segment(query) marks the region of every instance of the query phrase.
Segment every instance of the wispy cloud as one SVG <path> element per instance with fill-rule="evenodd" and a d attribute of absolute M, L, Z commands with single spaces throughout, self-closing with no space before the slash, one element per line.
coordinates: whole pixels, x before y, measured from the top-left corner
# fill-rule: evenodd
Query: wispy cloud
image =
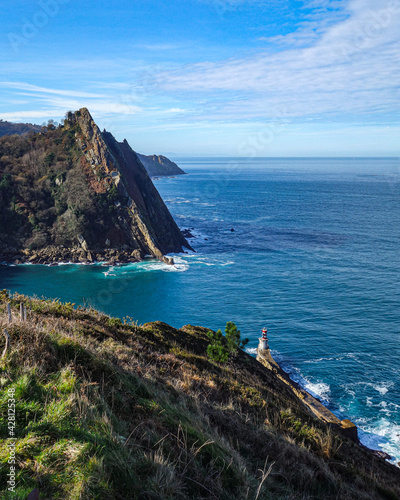
<path fill-rule="evenodd" d="M 58 118 L 65 113 L 65 109 L 45 108 L 41 108 L 41 109 L 20 111 L 16 112 L 8 112 L 0 113 L 0 119 L 11 121 L 16 121 L 45 120 L 51 118 Z"/>
<path fill-rule="evenodd" d="M 323 32 L 315 35 L 315 42 L 306 47 L 299 47 L 298 39 L 293 33 L 281 38 L 287 42 L 287 46 L 273 53 L 269 51 L 246 58 L 232 59 L 218 63 L 206 62 L 186 66 L 175 72 L 161 73 L 158 78 L 159 85 L 166 91 L 180 95 L 191 93 L 219 96 L 222 104 L 219 110 L 220 118 L 226 118 L 227 110 L 232 117 L 269 117 L 277 108 L 284 109 L 289 116 L 306 116 L 330 113 L 384 113 L 399 111 L 400 83 L 400 40 L 398 36 L 400 13 L 400 2 L 392 1 L 377 5 L 373 0 L 353 0 L 347 3 L 335 2 L 336 7 L 341 4 L 346 7 L 346 16 L 334 25 L 326 27 Z M 223 97 L 236 92 L 252 95 L 245 102 L 233 103 Z M 320 0 L 312 3 L 322 9 L 332 8 L 332 2 Z"/>
<path fill-rule="evenodd" d="M 0 82 L 0 87 L 17 90 L 16 94 L 31 97 L 30 103 L 41 104 L 41 107 L 34 109 L 27 109 L 0 114 L 0 118 L 13 121 L 27 119 L 41 119 L 59 117 L 63 116 L 67 110 L 74 110 L 84 107 L 90 108 L 91 112 L 97 116 L 120 115 L 134 115 L 141 111 L 140 107 L 131 103 L 123 102 L 118 99 L 118 94 L 114 95 L 101 94 L 95 93 L 70 90 L 63 90 L 37 86 L 22 82 Z M 28 101 L 20 101 L 20 104 L 26 104 Z"/>
<path fill-rule="evenodd" d="M 65 90 L 42 87 L 22 82 L 0 82 L 0 86 L 16 89 L 28 91 L 35 93 L 57 95 L 72 97 L 93 98 L 103 98 L 108 96 L 102 94 L 96 94 L 83 92 L 79 92 L 71 90 Z"/>
<path fill-rule="evenodd" d="M 377 6 L 376 0 L 305 0 L 303 11 L 290 33 L 276 37 L 263 37 L 263 48 L 244 57 L 235 57 L 217 62 L 200 58 L 197 53 L 197 62 L 184 65 L 175 62 L 168 63 L 168 51 L 174 47 L 173 43 L 149 43 L 145 48 L 155 51 L 166 51 L 161 62 L 148 63 L 127 59 L 60 60 L 52 62 L 56 73 L 56 80 L 44 80 L 14 63 L 16 72 L 9 71 L 17 81 L 11 81 L 2 67 L 0 88 L 13 102 L 10 113 L 0 113 L 2 119 L 43 121 L 49 118 L 60 118 L 68 111 L 87 106 L 96 118 L 115 125 L 120 121 L 131 130 L 138 126 L 140 131 L 194 130 L 200 128 L 217 131 L 219 126 L 225 129 L 231 124 L 244 129 L 248 123 L 271 123 L 282 119 L 293 122 L 333 122 L 350 123 L 353 119 L 359 123 L 393 122 L 400 109 L 400 41 L 398 34 L 400 15 L 400 0 L 385 0 Z M 257 0 L 228 0 L 238 8 L 246 3 L 269 4 Z M 287 0 L 277 0 L 276 4 L 288 7 Z M 259 38 L 260 32 L 254 31 L 254 39 Z M 31 82 L 46 82 L 42 87 Z M 28 75 L 25 82 L 21 73 Z"/>

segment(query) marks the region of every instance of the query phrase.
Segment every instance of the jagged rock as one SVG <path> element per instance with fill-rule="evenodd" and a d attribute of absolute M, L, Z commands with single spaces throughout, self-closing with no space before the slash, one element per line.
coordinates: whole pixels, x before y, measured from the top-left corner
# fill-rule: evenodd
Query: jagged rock
<path fill-rule="evenodd" d="M 127 201 L 120 208 L 122 214 L 121 221 L 123 227 L 119 234 L 120 243 L 132 249 L 136 249 L 163 260 L 164 254 L 172 252 L 181 252 L 183 246 L 190 248 L 190 246 L 182 235 L 164 203 L 135 152 L 130 147 L 126 140 L 121 143 L 117 142 L 111 134 L 105 131 L 101 133 L 87 109 L 83 108 L 71 116 L 71 124 L 76 122 L 82 131 L 84 137 L 78 137 L 78 141 L 90 144 L 92 155 L 97 161 L 106 177 L 116 186 L 120 194 Z"/>
<path fill-rule="evenodd" d="M 15 248 L 12 254 L 18 254 L 19 250 L 33 262 L 37 261 L 39 251 L 41 260 L 47 263 L 66 260 L 92 262 L 94 254 L 99 260 L 108 259 L 107 250 L 115 250 L 109 256 L 115 256 L 117 251 L 122 260 L 140 260 L 145 255 L 150 255 L 164 262 L 168 260 L 164 256 L 169 253 L 182 252 L 184 247 L 191 249 L 172 217 L 139 158 L 126 141 L 120 143 L 108 132 L 101 133 L 87 109 L 83 108 L 76 112 L 69 112 L 63 126 L 43 133 L 43 150 L 49 169 L 55 157 L 54 150 L 70 157 L 63 170 L 56 170 L 52 188 L 47 197 L 48 204 L 44 209 L 57 213 L 55 222 L 51 222 L 52 226 L 41 228 L 40 239 L 34 240 L 36 253 L 32 255 L 26 248 L 31 240 L 38 237 L 33 233 L 31 220 L 36 218 L 35 207 L 29 206 L 24 213 L 25 221 L 21 226 L 18 236 L 4 234 L 0 246 L 0 259 L 11 259 L 5 243 L 14 238 Z M 56 207 L 56 194 L 62 190 L 71 194 L 72 198 L 60 213 Z M 35 153 L 35 141 L 28 138 L 20 138 L 29 154 L 29 147 Z M 20 169 L 27 168 L 19 156 L 16 160 Z M 24 206 L 24 200 L 17 197 L 16 202 Z M 81 203 L 79 211 L 74 208 L 74 204 Z M 56 179 L 62 179 L 62 189 Z M 39 168 L 44 168 L 42 159 Z M 61 244 L 57 244 L 56 233 Z"/>

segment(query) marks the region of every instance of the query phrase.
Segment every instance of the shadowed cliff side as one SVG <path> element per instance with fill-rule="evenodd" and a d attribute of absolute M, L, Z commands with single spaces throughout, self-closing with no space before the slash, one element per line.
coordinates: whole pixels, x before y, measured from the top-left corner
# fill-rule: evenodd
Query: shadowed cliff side
<path fill-rule="evenodd" d="M 145 168 L 126 140 L 120 143 L 107 131 L 101 133 L 91 116 L 88 110 L 85 108 L 73 114 L 68 114 L 68 121 L 73 124 L 77 123 L 82 131 L 82 135 L 78 134 L 77 139 L 91 168 L 94 175 L 102 174 L 108 182 L 112 182 L 117 188 L 125 203 L 120 208 L 120 215 L 119 220 L 129 239 L 129 243 L 132 248 L 138 248 L 144 252 L 163 260 L 166 253 L 182 251 L 182 247 L 191 248 L 183 236 L 151 180 Z"/>

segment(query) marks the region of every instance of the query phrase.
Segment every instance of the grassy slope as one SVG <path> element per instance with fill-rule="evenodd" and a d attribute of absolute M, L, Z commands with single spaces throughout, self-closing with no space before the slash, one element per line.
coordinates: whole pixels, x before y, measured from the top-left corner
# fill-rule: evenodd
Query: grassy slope
<path fill-rule="evenodd" d="M 38 486 L 42 499 L 233 499 L 357 499 L 400 499 L 400 470 L 372 455 L 369 451 L 333 434 L 322 424 L 305 414 L 301 404 L 283 384 L 245 352 L 223 367 L 206 358 L 207 329 L 189 326 L 177 330 L 163 323 L 152 323 L 141 327 L 106 316 L 94 310 L 73 309 L 72 305 L 51 301 L 42 301 L 14 295 L 11 302 L 16 317 L 20 300 L 28 305 L 28 323 L 20 324 L 17 320 L 9 329 L 13 349 L 1 363 L 0 436 L 1 498 L 24 498 L 33 487 Z M 6 387 L 16 388 L 17 412 L 17 428 L 18 494 L 10 496 L 5 492 L 7 451 L 5 446 L 7 402 Z M 4 323 L 7 295 L 0 295 L 0 318 Z M 262 472 L 271 469 L 261 485 Z"/>

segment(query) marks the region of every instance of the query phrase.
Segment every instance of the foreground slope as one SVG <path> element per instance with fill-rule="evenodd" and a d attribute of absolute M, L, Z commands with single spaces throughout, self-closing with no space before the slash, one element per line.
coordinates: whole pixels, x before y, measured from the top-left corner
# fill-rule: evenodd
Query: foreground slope
<path fill-rule="evenodd" d="M 246 499 L 315 499 L 334 500 L 400 499 L 400 470 L 376 456 L 372 452 L 333 432 L 323 423 L 307 414 L 300 399 L 295 397 L 286 384 L 243 351 L 223 366 L 207 359 L 208 330 L 201 327 L 186 326 L 179 330 L 162 323 L 151 323 L 140 327 L 102 314 L 53 301 L 41 301 L 15 295 L 11 299 L 14 321 L 8 329 L 12 348 L 1 361 L 1 440 L 0 449 L 2 498 L 23 498 L 36 486 L 43 499 L 179 499 L 213 499 L 217 500 Z M 15 389 L 17 442 L 16 449 L 18 496 L 6 493 L 7 463 L 7 391 L 10 387 Z M 24 301 L 28 310 L 28 322 L 21 323 L 18 318 L 19 303 Z M 0 316 L 4 328 L 6 305 L 10 298 L 3 291 L 0 304 Z"/>
<path fill-rule="evenodd" d="M 136 261 L 148 254 L 166 262 L 165 254 L 173 252 L 181 252 L 184 247 L 191 248 L 180 231 L 139 159 L 126 141 L 120 143 L 106 130 L 101 133 L 87 109 L 83 109 L 68 115 L 62 127 L 49 126 L 47 131 L 26 136 L 5 136 L 0 139 L 0 259 L 19 262 L 28 260 L 32 262 L 49 263 L 61 261 L 88 262 L 95 260 Z"/>

